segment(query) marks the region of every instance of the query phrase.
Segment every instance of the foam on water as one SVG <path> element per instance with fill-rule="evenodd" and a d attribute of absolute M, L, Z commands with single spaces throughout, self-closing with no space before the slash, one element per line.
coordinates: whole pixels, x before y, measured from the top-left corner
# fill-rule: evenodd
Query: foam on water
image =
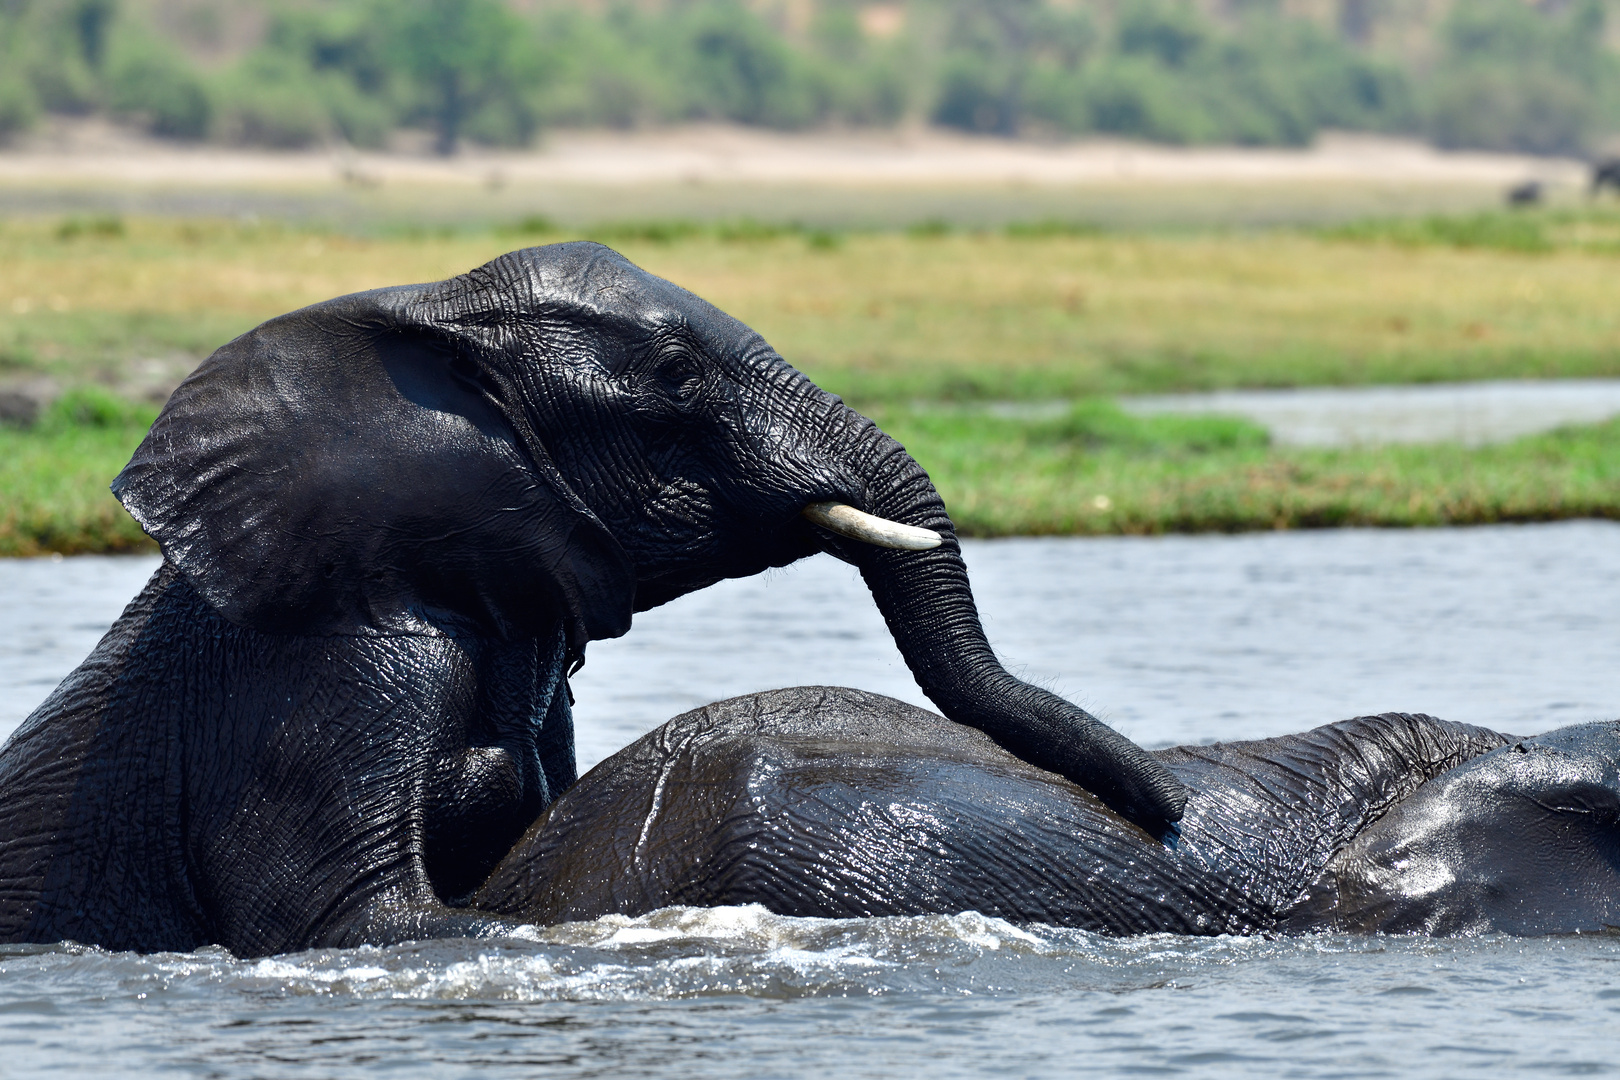
<path fill-rule="evenodd" d="M 0 1042 L 8 1047 L 0 1073 L 44 1075 L 171 1072 L 263 1076 L 368 1076 L 384 1062 L 396 1074 L 447 1076 L 563 1075 L 762 1076 L 806 1074 L 976 1076 L 988 1069 L 1052 1076 L 1138 1072 L 1312 1076 L 1455 1076 L 1460 1072 L 1609 1073 L 1620 1016 L 1620 941 L 1612 936 L 1528 941 L 1497 937 L 1452 941 L 1371 937 L 1111 939 L 1055 927 L 1016 926 L 977 914 L 853 920 L 792 919 L 738 906 L 711 910 L 681 908 L 524 931 L 503 940 L 433 942 L 240 960 L 217 949 L 139 957 L 70 945 L 0 949 Z"/>
<path fill-rule="evenodd" d="M 0 947 L 0 1001 L 29 985 L 58 985 L 95 966 L 117 973 L 117 990 L 141 1000 L 161 995 L 230 994 L 433 1001 L 472 1000 L 518 1002 L 669 1000 L 742 994 L 777 998 L 884 995 L 929 988 L 956 994 L 1015 992 L 1047 983 L 1060 973 L 1064 991 L 1120 992 L 1171 987 L 1215 970 L 1268 961 L 1393 954 L 1419 957 L 1478 958 L 1537 949 L 1540 943 L 1500 937 L 1455 941 L 1327 935 L 1296 938 L 1143 936 L 1122 939 L 1044 925 L 1019 926 L 974 912 L 947 915 L 840 920 L 786 917 L 752 906 L 705 909 L 673 907 L 636 918 L 617 916 L 550 927 L 522 927 L 510 937 L 317 950 L 257 959 L 239 959 L 216 947 L 183 954 L 114 953 L 75 944 Z M 1581 947 L 1620 958 L 1620 942 L 1603 937 L 1581 940 Z"/>

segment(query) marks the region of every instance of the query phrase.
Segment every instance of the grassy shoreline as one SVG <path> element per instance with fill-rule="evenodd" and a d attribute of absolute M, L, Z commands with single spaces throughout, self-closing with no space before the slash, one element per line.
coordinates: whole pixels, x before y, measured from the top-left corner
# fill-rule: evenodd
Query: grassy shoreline
<path fill-rule="evenodd" d="M 153 552 L 157 549 L 107 489 L 110 482 L 127 461 L 158 412 L 154 406 L 128 403 L 102 390 L 76 390 L 57 400 L 28 430 L 0 424 L 0 556 L 12 557 L 62 554 Z"/>
<path fill-rule="evenodd" d="M 1130 418 L 1102 399 L 1118 394 L 1202 389 L 1620 375 L 1620 311 L 1611 286 L 1620 263 L 1620 209 L 1596 206 L 1366 221 L 1316 230 L 1132 232 L 1056 220 L 972 231 L 927 221 L 905 230 L 834 233 L 763 223 L 632 222 L 567 232 L 537 219 L 502 227 L 355 235 L 271 223 L 117 218 L 12 220 L 0 223 L 0 379 L 52 379 L 60 386 L 113 385 L 137 395 L 163 390 L 215 346 L 268 317 L 348 291 L 456 274 L 516 247 L 584 236 L 599 239 L 758 328 L 796 366 L 876 419 L 928 468 L 966 535 L 1196 532 L 1339 526 L 1415 526 L 1620 516 L 1620 424 L 1594 425 L 1477 449 L 1449 446 L 1309 449 L 1270 447 L 1262 429 L 1231 419 Z M 0 426 L 0 555 L 153 550 L 107 490 L 156 411 L 82 388 L 58 402 L 30 431 Z M 1042 421 L 1001 419 L 974 404 L 999 399 L 1077 401 L 1069 415 Z"/>
<path fill-rule="evenodd" d="M 1358 526 L 1401 527 L 1544 521 L 1583 517 L 1620 518 L 1620 421 L 1564 429 L 1491 446 L 1473 448 L 1444 444 L 1331 449 L 1279 448 L 1268 444 L 1265 431 L 1243 420 L 1207 417 L 1133 417 L 1105 400 L 1078 402 L 1069 414 L 1049 420 L 1012 420 L 970 410 L 902 406 L 870 409 L 873 416 L 929 469 L 962 534 L 971 536 L 1195 533 Z M 155 551 L 154 547 L 106 489 L 143 435 L 155 411 L 82 390 L 58 402 L 32 430 L 0 429 L 0 556 Z"/>
<path fill-rule="evenodd" d="M 1198 533 L 1342 527 L 1410 527 L 1543 521 L 1585 517 L 1620 519 L 1620 421 L 1571 427 L 1482 448 L 1440 443 L 1326 449 L 1267 446 L 1264 431 L 1242 421 L 1183 417 L 1127 417 L 1105 404 L 1081 403 L 1070 417 L 1040 425 L 979 416 L 965 422 L 923 413 L 878 415 L 878 420 L 927 466 L 962 533 L 973 536 Z M 1113 411 L 1119 418 L 1113 438 L 1097 438 L 1083 421 Z"/>
<path fill-rule="evenodd" d="M 1610 287 L 1620 258 L 1620 211 L 1596 209 L 1367 222 L 1326 230 L 1111 232 L 1080 223 L 1036 222 L 995 230 L 959 230 L 926 221 L 906 231 L 832 233 L 744 222 L 703 226 L 655 221 L 564 231 L 534 220 L 503 228 L 361 236 L 279 225 L 149 219 L 13 220 L 0 225 L 0 377 L 42 374 L 69 384 L 120 381 L 131 363 L 166 358 L 191 366 L 216 345 L 274 315 L 348 291 L 455 275 L 516 247 L 582 237 L 602 239 L 645 268 L 683 285 L 754 327 L 818 383 L 862 406 L 910 400 L 1032 400 L 1257 386 L 1340 385 L 1502 378 L 1620 375 L 1620 311 Z"/>

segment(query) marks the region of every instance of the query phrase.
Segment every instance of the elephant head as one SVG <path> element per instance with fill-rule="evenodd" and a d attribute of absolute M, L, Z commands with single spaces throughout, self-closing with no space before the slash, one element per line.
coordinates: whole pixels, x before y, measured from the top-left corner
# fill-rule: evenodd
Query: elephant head
<path fill-rule="evenodd" d="M 1181 817 L 1184 789 L 1156 760 L 1074 705 L 1013 677 L 999 664 L 982 631 L 953 526 L 926 472 L 889 436 L 789 365 L 756 333 L 707 303 L 595 243 L 570 243 L 517 251 L 446 282 L 357 293 L 280 317 L 222 348 L 179 389 L 113 489 L 194 588 L 230 621 L 262 631 L 297 633 L 399 633 L 426 624 L 503 637 L 562 632 L 576 661 L 590 640 L 624 634 L 633 614 L 728 577 L 744 576 L 824 550 L 859 567 L 917 681 L 948 718 L 983 730 L 1021 758 L 1071 778 L 1143 824 L 1165 826 Z"/>

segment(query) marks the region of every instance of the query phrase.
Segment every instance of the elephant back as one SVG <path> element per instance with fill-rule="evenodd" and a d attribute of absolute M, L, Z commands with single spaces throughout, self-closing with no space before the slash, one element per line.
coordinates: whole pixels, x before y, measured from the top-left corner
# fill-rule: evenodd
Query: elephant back
<path fill-rule="evenodd" d="M 1445 768 L 1502 743 L 1496 733 L 1410 714 L 1364 717 L 1280 739 L 1163 751 L 1158 754 L 1192 793 L 1180 828 L 1158 837 L 1125 820 L 1082 787 L 1017 759 L 981 733 L 894 699 L 843 688 L 803 687 L 729 699 L 678 717 L 598 766 L 565 795 L 518 843 L 473 900 L 477 907 L 540 923 L 640 914 L 668 905 L 758 904 L 784 915 L 842 918 L 964 912 L 1111 932 L 1244 933 L 1274 927 L 1338 850 L 1391 805 Z"/>

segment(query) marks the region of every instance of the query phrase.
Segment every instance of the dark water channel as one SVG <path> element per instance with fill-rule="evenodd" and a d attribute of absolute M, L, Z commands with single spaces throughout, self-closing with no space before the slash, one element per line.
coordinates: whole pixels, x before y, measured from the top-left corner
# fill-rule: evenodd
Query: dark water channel
<path fill-rule="evenodd" d="M 1122 941 L 963 916 L 838 922 L 778 918 L 754 909 L 717 909 L 540 929 L 516 941 L 319 952 L 248 962 L 215 952 L 138 958 L 70 947 L 0 949 L 0 1075 L 179 1075 L 276 1077 L 652 1075 L 670 1077 L 1172 1074 L 1305 1077 L 1606 1074 L 1620 1071 L 1620 937 L 1441 941 L 1336 937 L 1296 940 L 1143 938 Z M 1016 670 L 1073 697 L 1148 745 L 1266 736 L 1373 710 L 1421 710 L 1523 733 L 1620 714 L 1620 524 L 1577 524 L 1410 532 L 1339 532 L 1192 538 L 978 542 L 966 551 L 992 638 Z M 922 701 L 855 575 L 819 559 L 767 578 L 726 584 L 641 617 L 627 639 L 596 645 L 575 684 L 582 764 L 589 765 L 674 713 L 718 697 L 776 685 L 832 681 Z M 151 570 L 151 560 L 0 561 L 0 737 L 6 734 L 82 656 Z"/>

